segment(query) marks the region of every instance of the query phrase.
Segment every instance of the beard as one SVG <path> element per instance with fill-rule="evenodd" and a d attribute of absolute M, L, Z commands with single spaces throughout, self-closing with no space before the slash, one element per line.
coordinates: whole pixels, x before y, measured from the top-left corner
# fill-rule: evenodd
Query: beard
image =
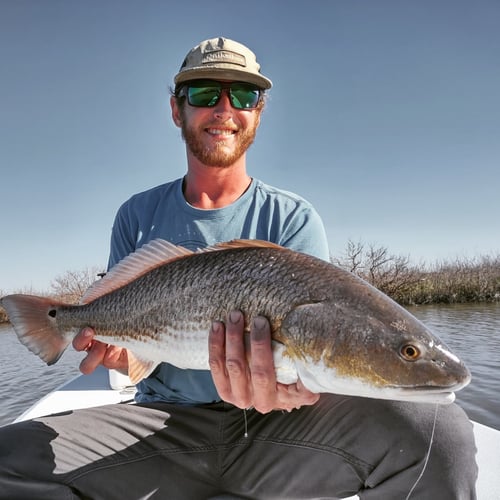
<path fill-rule="evenodd" d="M 238 130 L 236 138 L 235 148 L 228 152 L 226 141 L 219 141 L 215 143 L 214 147 L 206 147 L 201 139 L 201 134 L 205 133 L 203 129 L 196 129 L 186 125 L 187 120 L 183 120 L 181 126 L 182 136 L 188 148 L 197 159 L 205 165 L 213 167 L 220 167 L 225 168 L 234 164 L 237 160 L 243 156 L 253 142 L 255 138 L 259 120 L 256 120 L 252 127 L 245 130 Z M 218 124 L 211 124 L 212 127 L 216 128 Z"/>

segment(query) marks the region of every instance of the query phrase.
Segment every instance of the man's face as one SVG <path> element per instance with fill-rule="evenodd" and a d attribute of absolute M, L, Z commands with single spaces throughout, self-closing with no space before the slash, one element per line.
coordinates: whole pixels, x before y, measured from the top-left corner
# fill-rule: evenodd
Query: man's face
<path fill-rule="evenodd" d="M 242 157 L 254 140 L 260 120 L 261 108 L 246 110 L 235 109 L 231 104 L 226 90 L 224 90 L 220 99 L 214 107 L 194 107 L 185 102 L 180 107 L 173 99 L 172 104 L 174 120 L 181 130 L 188 149 L 199 161 L 205 165 L 215 167 L 229 167 Z"/>

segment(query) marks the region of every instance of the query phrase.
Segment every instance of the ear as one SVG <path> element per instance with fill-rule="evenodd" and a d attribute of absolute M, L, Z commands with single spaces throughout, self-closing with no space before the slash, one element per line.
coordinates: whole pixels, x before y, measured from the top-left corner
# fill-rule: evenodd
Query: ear
<path fill-rule="evenodd" d="M 181 113 L 175 97 L 171 95 L 170 100 L 170 102 L 172 114 L 172 119 L 176 126 L 180 128 L 182 124 L 182 122 Z"/>

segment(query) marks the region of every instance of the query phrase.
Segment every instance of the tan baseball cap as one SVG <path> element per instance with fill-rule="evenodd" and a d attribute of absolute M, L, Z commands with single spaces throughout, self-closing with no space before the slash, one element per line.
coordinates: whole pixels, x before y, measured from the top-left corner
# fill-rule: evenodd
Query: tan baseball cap
<path fill-rule="evenodd" d="M 218 37 L 201 42 L 188 53 L 178 73 L 174 78 L 175 85 L 191 80 L 200 79 L 208 79 L 231 80 L 250 83 L 267 90 L 272 87 L 272 81 L 260 73 L 260 65 L 257 61 L 254 53 L 244 45 L 226 38 Z"/>

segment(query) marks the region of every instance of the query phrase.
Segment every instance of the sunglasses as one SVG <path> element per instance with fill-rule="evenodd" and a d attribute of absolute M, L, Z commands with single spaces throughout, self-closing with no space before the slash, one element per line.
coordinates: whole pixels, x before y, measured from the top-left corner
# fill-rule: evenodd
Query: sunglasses
<path fill-rule="evenodd" d="M 186 97 L 189 104 L 195 107 L 214 107 L 219 101 L 222 95 L 223 89 L 228 89 L 228 94 L 232 107 L 236 109 L 254 109 L 258 106 L 261 96 L 261 89 L 254 85 L 242 82 L 238 82 L 224 83 L 212 80 L 199 80 L 188 83 L 180 89 L 177 95 L 180 97 Z"/>

